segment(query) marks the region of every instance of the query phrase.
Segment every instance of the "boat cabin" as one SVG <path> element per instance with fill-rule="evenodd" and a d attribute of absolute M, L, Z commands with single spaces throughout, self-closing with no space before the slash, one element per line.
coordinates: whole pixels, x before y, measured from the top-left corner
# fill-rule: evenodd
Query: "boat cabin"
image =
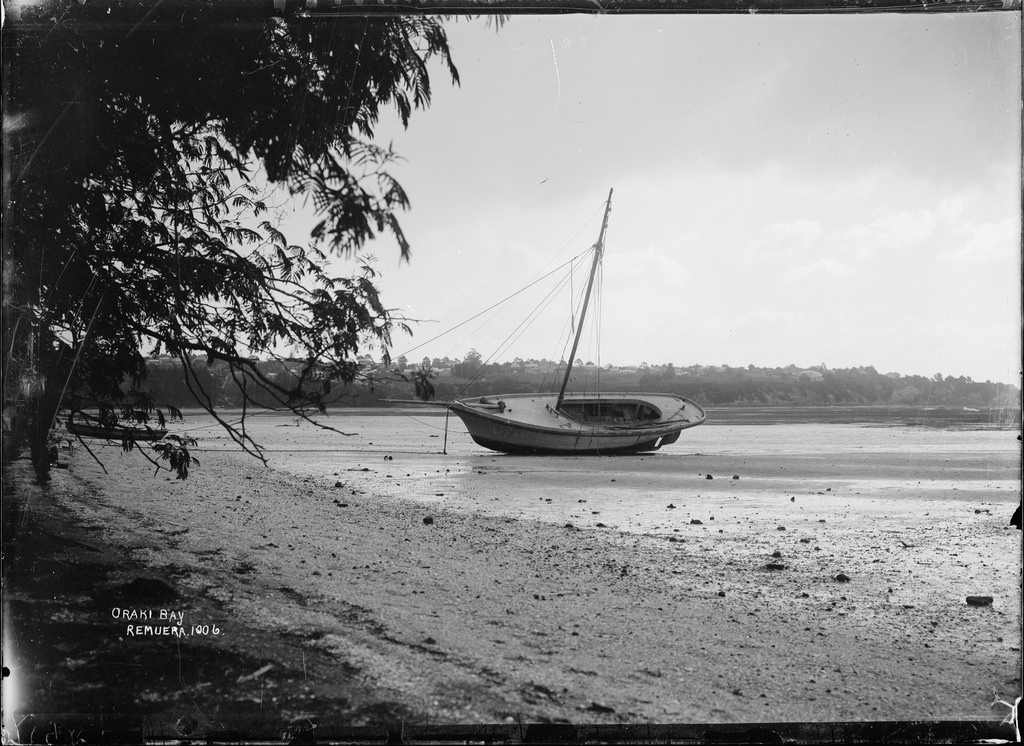
<path fill-rule="evenodd" d="M 603 400 L 599 399 L 583 400 L 574 400 L 568 399 L 563 402 L 560 413 L 572 419 L 582 422 L 608 424 L 622 424 L 657 421 L 661 416 L 661 412 L 655 407 L 645 402 L 638 400 Z"/>

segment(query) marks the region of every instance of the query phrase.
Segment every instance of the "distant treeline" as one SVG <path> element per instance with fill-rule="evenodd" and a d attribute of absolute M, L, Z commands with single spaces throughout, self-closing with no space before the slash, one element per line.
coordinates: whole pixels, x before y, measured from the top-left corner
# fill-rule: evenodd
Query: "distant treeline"
<path fill-rule="evenodd" d="M 879 374 L 872 366 L 831 370 L 822 365 L 811 369 L 714 366 L 642 366 L 638 368 L 603 368 L 581 363 L 574 367 L 569 391 L 595 390 L 670 393 L 682 395 L 706 406 L 797 406 L 848 405 L 943 406 L 1020 410 L 1022 394 L 1017 386 L 990 382 L 977 382 L 968 377 Z M 566 368 L 543 360 L 483 367 L 476 356 L 438 369 L 428 368 L 435 400 L 442 401 L 468 396 L 556 391 Z M 362 382 L 333 388 L 327 402 L 336 406 L 381 406 L 381 399 L 414 399 L 413 371 L 401 357 L 396 365 L 385 367 L 364 363 Z M 147 385 L 158 403 L 187 408 L 201 404 L 186 384 L 180 363 L 172 359 L 151 360 Z M 216 407 L 236 408 L 243 404 L 243 393 L 225 365 L 215 363 L 211 366 L 197 365 L 193 391 L 199 385 Z M 261 372 L 285 386 L 300 365 L 277 361 L 258 363 Z M 264 393 L 249 390 L 250 406 L 277 408 L 283 404 Z"/>

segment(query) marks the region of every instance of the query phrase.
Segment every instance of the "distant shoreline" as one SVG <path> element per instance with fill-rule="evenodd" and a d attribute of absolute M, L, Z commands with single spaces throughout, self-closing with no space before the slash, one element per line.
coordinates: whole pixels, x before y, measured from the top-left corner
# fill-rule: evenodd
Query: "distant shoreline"
<path fill-rule="evenodd" d="M 881 426 L 920 426 L 1018 430 L 1021 425 L 1021 410 L 1006 408 L 968 408 L 944 405 L 933 406 L 845 405 L 769 405 L 761 406 L 721 405 L 705 408 L 708 415 L 705 425 L 762 425 L 811 423 L 828 424 L 859 424 Z M 328 408 L 326 415 L 310 414 L 312 419 L 329 419 L 334 417 L 391 416 L 404 416 L 414 411 L 418 417 L 445 417 L 446 410 L 436 406 L 405 405 L 398 407 L 344 407 Z M 297 417 L 294 413 L 284 410 L 249 410 L 248 417 Z M 240 417 L 243 410 L 232 408 L 217 411 L 223 418 Z M 181 410 L 185 417 L 206 416 L 206 412 L 195 407 Z"/>
<path fill-rule="evenodd" d="M 879 373 L 872 368 L 832 369 L 800 369 L 730 368 L 726 366 L 657 366 L 644 369 L 591 369 L 584 363 L 570 378 L 569 389 L 681 395 L 705 407 L 776 407 L 829 406 L 930 407 L 937 406 L 978 408 L 1021 407 L 1019 386 L 935 374 L 931 377 Z M 482 369 L 478 364 L 433 361 L 426 373 L 431 381 L 437 402 L 474 396 L 498 396 L 525 393 L 551 392 L 559 383 L 559 376 L 503 364 Z M 382 401 L 415 400 L 415 386 L 408 378 L 417 368 L 384 369 L 365 360 L 356 381 L 346 384 L 339 381 L 332 386 L 331 400 L 354 407 L 379 407 Z M 159 361 L 149 366 L 146 384 L 156 401 L 180 408 L 202 406 L 183 383 L 184 374 L 180 364 Z M 225 363 L 201 368 L 201 388 L 222 406 L 242 407 L 245 397 Z M 285 387 L 299 385 L 302 364 L 292 361 L 259 361 L 259 373 Z M 274 396 L 250 393 L 249 405 L 277 408 L 282 402 Z"/>

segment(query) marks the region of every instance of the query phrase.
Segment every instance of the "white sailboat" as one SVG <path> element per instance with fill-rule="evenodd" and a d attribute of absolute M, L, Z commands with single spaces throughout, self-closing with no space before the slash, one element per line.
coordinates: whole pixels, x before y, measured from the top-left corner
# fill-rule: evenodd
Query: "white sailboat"
<path fill-rule="evenodd" d="M 598 267 L 603 256 L 605 236 L 611 209 L 610 190 L 568 366 L 558 394 L 516 394 L 467 398 L 451 401 L 447 405 L 463 422 L 475 442 L 488 449 L 507 453 L 597 455 L 634 453 L 652 451 L 677 440 L 682 430 L 702 424 L 706 417 L 704 410 L 691 400 L 672 394 L 597 393 L 566 393 Z"/>

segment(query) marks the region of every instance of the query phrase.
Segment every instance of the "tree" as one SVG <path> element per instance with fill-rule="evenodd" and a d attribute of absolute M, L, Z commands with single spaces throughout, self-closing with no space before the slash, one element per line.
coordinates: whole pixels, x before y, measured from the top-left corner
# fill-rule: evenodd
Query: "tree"
<path fill-rule="evenodd" d="M 417 398 L 422 401 L 430 401 L 435 397 L 436 391 L 432 381 L 435 375 L 428 365 L 424 365 L 412 373 L 411 378 L 414 385 L 415 394 Z"/>
<path fill-rule="evenodd" d="M 385 308 L 374 285 L 375 271 L 357 254 L 370 238 L 390 233 L 406 260 L 411 252 L 396 215 L 410 205 L 406 194 L 387 171 L 396 154 L 369 141 L 382 107 L 395 106 L 404 124 L 431 100 L 427 61 L 438 57 L 458 83 L 440 18 L 399 15 L 308 17 L 304 4 L 289 0 L 275 16 L 243 4 L 203 0 L 101 4 L 56 0 L 17 8 L 4 25 L 5 119 L 4 349 L 9 355 L 4 375 L 4 413 L 18 441 L 27 439 L 39 478 L 48 473 L 47 435 L 61 409 L 86 417 L 92 411 L 107 426 L 163 421 L 166 414 L 143 389 L 146 353 L 167 353 L 182 362 L 188 388 L 215 417 L 217 391 L 205 389 L 199 361 L 224 363 L 248 402 L 257 394 L 302 415 L 333 402 L 332 387 L 360 376 L 355 356 L 365 347 L 379 347 L 386 363 L 392 331 L 405 325 Z M 274 185 L 312 204 L 319 219 L 305 245 L 291 242 L 274 222 L 267 192 Z M 256 365 L 256 356 L 299 362 L 294 377 L 267 377 Z M 261 454 L 242 427 L 220 422 L 249 453 Z M 346 277 L 329 268 L 332 255 L 357 259 L 357 268 Z"/>
<path fill-rule="evenodd" d="M 462 361 L 454 364 L 453 371 L 457 377 L 471 379 L 479 375 L 483 366 L 483 360 L 481 355 L 476 349 L 471 349 Z"/>

